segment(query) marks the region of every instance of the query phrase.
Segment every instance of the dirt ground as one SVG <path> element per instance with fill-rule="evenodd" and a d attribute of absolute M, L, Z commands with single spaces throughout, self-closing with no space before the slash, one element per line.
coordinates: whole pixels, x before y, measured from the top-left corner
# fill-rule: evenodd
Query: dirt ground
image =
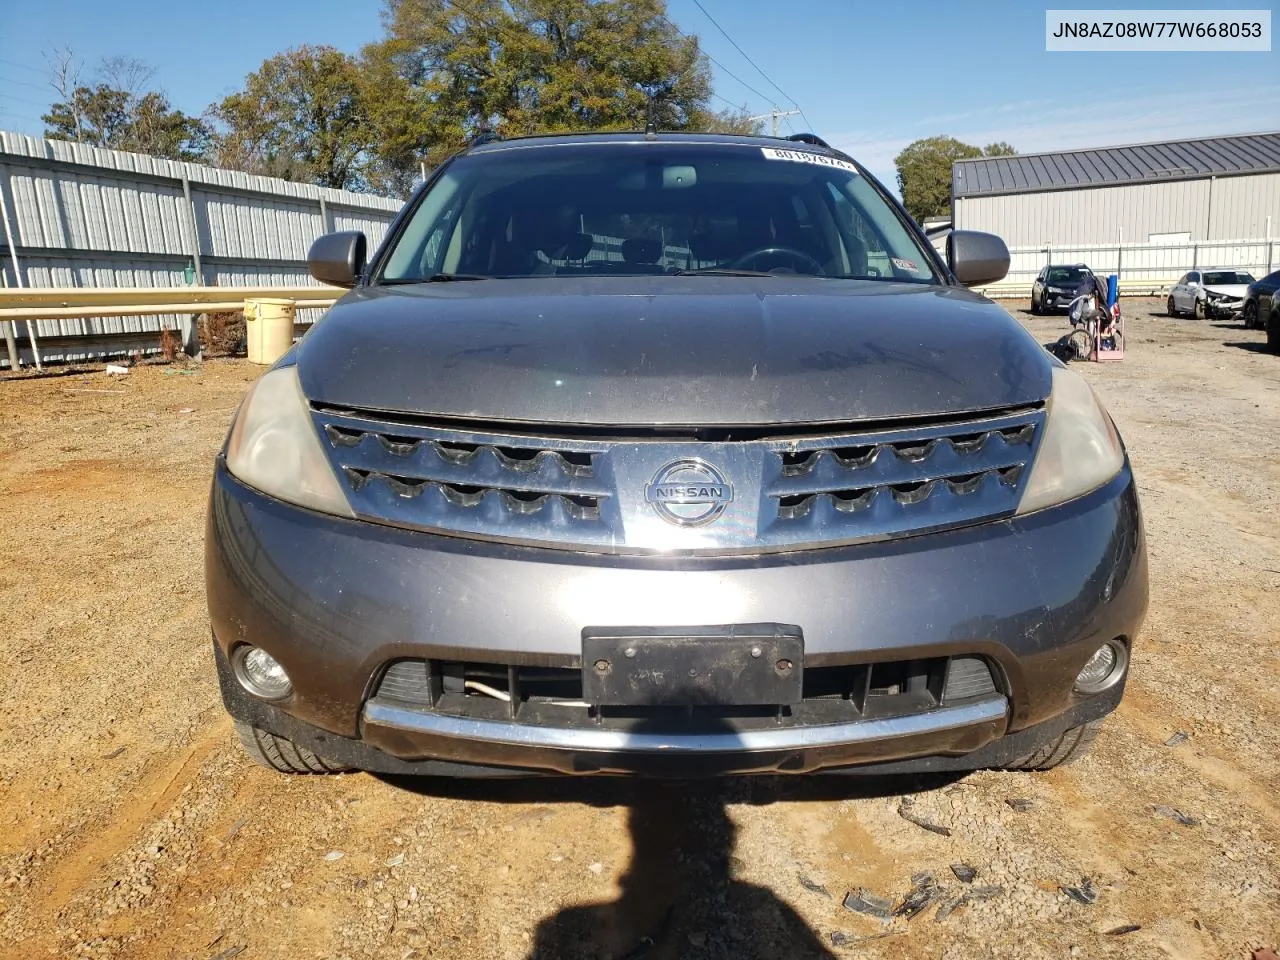
<path fill-rule="evenodd" d="M 1280 358 L 1262 352 L 1263 335 L 1236 325 L 1163 318 L 1153 301 L 1129 301 L 1129 358 L 1116 365 L 1075 364 L 1117 416 L 1141 485 L 1151 553 L 1152 606 L 1126 698 L 1085 761 L 1045 774 L 986 773 L 922 781 L 816 778 L 677 784 L 568 780 L 480 783 L 390 781 L 363 774 L 292 779 L 258 768 L 243 756 L 219 701 L 209 649 L 201 570 L 204 501 L 212 460 L 237 402 L 259 371 L 243 361 L 213 361 L 187 369 L 149 365 L 117 378 L 99 371 L 0 381 L 0 955 L 7 957 L 290 958 L 767 957 L 1247 958 L 1255 947 L 1280 947 L 1280 730 L 1275 719 L 1280 700 Z M 843 908 L 844 894 L 859 887 L 896 902 L 925 870 L 953 897 L 978 889 L 952 913 L 884 921 Z M 1066 331 L 1065 320 L 1016 314 L 1043 343 Z M 915 793 L 913 812 L 952 831 L 941 837 L 898 816 L 902 794 Z M 958 881 L 952 863 L 977 869 L 972 885 Z M 1084 905 L 1062 892 L 1089 882 Z"/>

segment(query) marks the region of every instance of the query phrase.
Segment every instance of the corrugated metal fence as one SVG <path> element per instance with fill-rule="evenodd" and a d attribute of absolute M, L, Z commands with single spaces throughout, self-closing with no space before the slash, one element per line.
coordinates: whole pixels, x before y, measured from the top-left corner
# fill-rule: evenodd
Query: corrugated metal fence
<path fill-rule="evenodd" d="M 309 284 L 304 255 L 315 237 L 334 230 L 363 230 L 373 247 L 379 243 L 402 201 L 255 176 L 243 173 L 0 131 L 0 186 L 25 287 L 169 287 L 187 284 L 185 268 L 194 268 L 193 284 L 225 286 L 292 286 Z M 160 329 L 177 327 L 177 316 L 51 319 L 35 323 L 42 354 L 50 359 L 79 359 L 154 344 Z M 7 245 L 2 245 L 4 286 L 19 285 Z"/>

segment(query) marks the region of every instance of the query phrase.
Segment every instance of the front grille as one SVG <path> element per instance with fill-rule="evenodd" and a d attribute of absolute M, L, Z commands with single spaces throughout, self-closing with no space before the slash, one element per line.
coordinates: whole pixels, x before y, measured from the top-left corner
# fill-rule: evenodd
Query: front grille
<path fill-rule="evenodd" d="M 462 536 L 593 552 L 760 553 L 883 540 L 1007 517 L 1015 511 L 1039 438 L 1045 412 L 1040 407 L 898 427 L 798 434 L 799 428 L 703 431 L 657 428 L 628 435 L 573 426 L 508 428 L 365 411 L 316 407 L 312 415 L 327 453 L 357 515 L 366 520 Z M 676 461 L 695 461 L 711 466 L 734 491 L 731 499 L 710 522 L 681 527 L 646 495 L 655 478 Z"/>
<path fill-rule="evenodd" d="M 801 441 L 775 451 L 776 473 L 766 492 L 776 504 L 774 527 L 808 531 L 811 537 L 838 540 L 870 530 L 889 536 L 980 520 L 1013 511 L 1032 455 L 1040 416 L 1025 415 L 979 423 L 951 424 L 869 436 Z"/>
<path fill-rule="evenodd" d="M 478 436 L 464 431 L 431 428 L 410 423 L 376 422 L 358 413 L 316 411 L 316 423 L 358 515 L 401 525 L 487 537 L 601 545 L 610 540 L 604 505 L 612 493 L 600 461 L 605 446 L 589 441 L 570 443 L 523 437 Z"/>
<path fill-rule="evenodd" d="M 753 726 L 808 725 L 905 716 L 995 695 L 998 691 L 989 664 L 981 657 L 959 656 L 804 668 L 802 703 L 774 707 L 721 705 L 689 707 L 598 707 L 584 701 L 581 668 L 409 659 L 389 663 L 376 686 L 375 698 L 384 704 L 447 715 L 551 726 L 572 726 L 583 723 L 621 727 L 641 724 L 691 730 L 724 724 L 745 729 Z"/>

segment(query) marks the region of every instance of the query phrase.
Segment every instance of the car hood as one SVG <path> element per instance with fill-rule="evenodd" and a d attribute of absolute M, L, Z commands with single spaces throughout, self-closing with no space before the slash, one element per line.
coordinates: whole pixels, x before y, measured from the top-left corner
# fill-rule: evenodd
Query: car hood
<path fill-rule="evenodd" d="M 1202 288 L 1208 293 L 1234 298 L 1244 298 L 1248 290 L 1248 285 L 1244 284 L 1213 284 L 1211 285 L 1206 285 Z"/>
<path fill-rule="evenodd" d="M 340 407 L 492 421 L 602 425 L 758 425 L 912 418 L 1010 407 L 1044 400 L 1050 390 L 1050 361 L 1041 346 L 999 306 L 959 287 L 803 278 L 698 277 L 487 280 L 357 289 L 342 299 L 303 338 L 296 353 L 301 385 L 311 401 Z"/>

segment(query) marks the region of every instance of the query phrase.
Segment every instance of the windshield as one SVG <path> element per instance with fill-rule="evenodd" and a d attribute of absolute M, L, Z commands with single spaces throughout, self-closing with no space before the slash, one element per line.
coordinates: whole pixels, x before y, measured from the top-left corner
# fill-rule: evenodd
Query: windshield
<path fill-rule="evenodd" d="M 719 271 L 938 283 L 929 258 L 893 209 L 853 164 L 814 152 L 741 145 L 650 143 L 608 144 L 594 143 L 512 148 L 461 157 L 449 165 L 420 202 L 390 250 L 380 276 L 382 283 L 454 278 L 671 275 Z"/>
<path fill-rule="evenodd" d="M 1220 285 L 1249 284 L 1255 281 L 1252 275 L 1246 272 L 1227 271 L 1204 272 L 1203 281 L 1204 285 Z"/>
<path fill-rule="evenodd" d="M 1047 278 L 1047 283 L 1070 283 L 1075 284 L 1086 279 L 1088 275 L 1086 271 L 1077 267 L 1061 267 L 1059 268 L 1052 268 L 1049 272 Z"/>

